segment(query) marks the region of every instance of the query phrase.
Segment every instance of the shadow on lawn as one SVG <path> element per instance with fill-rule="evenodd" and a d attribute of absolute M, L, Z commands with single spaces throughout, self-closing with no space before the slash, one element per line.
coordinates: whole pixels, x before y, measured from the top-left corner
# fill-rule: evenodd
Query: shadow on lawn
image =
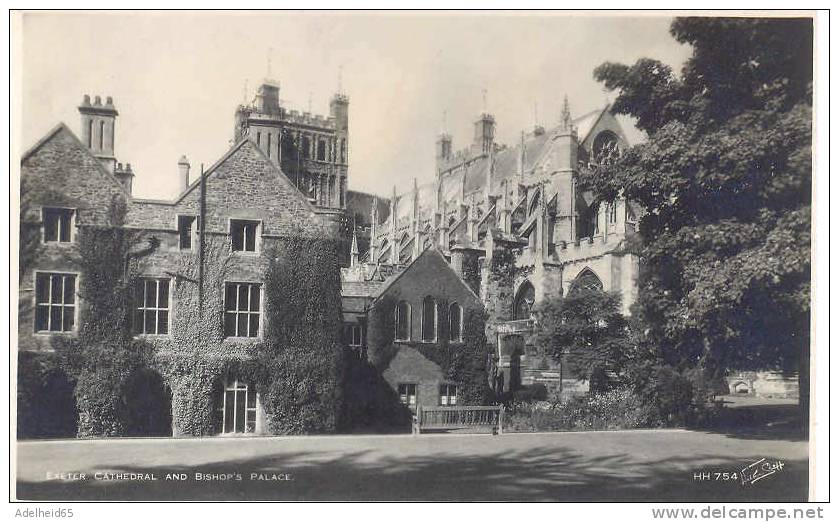
<path fill-rule="evenodd" d="M 759 404 L 734 407 L 725 407 L 713 427 L 702 430 L 693 430 L 721 434 L 735 438 L 753 440 L 806 441 L 807 437 L 801 425 L 801 412 L 796 404 Z"/>
<path fill-rule="evenodd" d="M 325 459 L 323 453 L 276 453 L 254 458 L 211 463 L 197 467 L 123 467 L 122 472 L 154 473 L 159 479 L 154 482 L 111 482 L 90 480 L 70 483 L 52 482 L 17 482 L 18 498 L 30 500 L 337 500 L 516 501 L 758 501 L 804 501 L 807 494 L 807 460 L 787 461 L 783 471 L 750 486 L 743 486 L 738 482 L 694 481 L 693 472 L 707 470 L 736 471 L 750 463 L 725 461 L 716 456 L 705 455 L 639 463 L 625 455 L 589 457 L 561 448 L 556 450 L 538 449 L 459 457 L 421 456 L 398 458 L 371 456 L 362 451 Z M 211 482 L 194 480 L 194 473 L 242 473 L 242 481 Z M 291 473 L 293 480 L 288 482 L 250 481 L 249 473 Z M 182 482 L 163 481 L 165 473 L 186 473 L 190 479 Z"/>

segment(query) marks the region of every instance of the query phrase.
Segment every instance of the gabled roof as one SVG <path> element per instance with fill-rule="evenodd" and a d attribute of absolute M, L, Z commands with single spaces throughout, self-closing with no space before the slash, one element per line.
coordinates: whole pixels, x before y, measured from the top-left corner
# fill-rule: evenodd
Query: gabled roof
<path fill-rule="evenodd" d="M 276 174 L 278 179 L 292 189 L 307 209 L 313 212 L 318 211 L 299 189 L 291 181 L 277 165 L 273 162 L 267 156 L 249 137 L 245 137 L 235 144 L 220 158 L 196 180 L 177 198 L 171 204 L 176 204 L 182 201 L 187 195 L 200 186 L 202 177 L 206 181 L 224 162 L 240 149 L 246 145 L 250 145 L 267 165 L 269 169 Z"/>
<path fill-rule="evenodd" d="M 53 138 L 61 131 L 65 131 L 75 143 L 92 161 L 101 174 L 112 181 L 119 189 L 127 199 L 131 198 L 124 185 L 110 172 L 101 164 L 100 160 L 93 155 L 89 148 L 84 145 L 70 128 L 64 122 L 60 122 L 48 132 L 25 152 L 22 156 L 20 160 L 22 164 Z"/>
<path fill-rule="evenodd" d="M 446 267 L 472 296 L 479 302 L 481 302 L 479 297 L 475 293 L 457 273 L 451 267 L 441 252 L 435 246 L 424 250 L 403 269 L 399 273 L 395 274 L 386 280 L 379 286 L 374 296 L 374 303 L 380 299 L 387 291 L 392 286 L 407 273 L 409 273 L 418 261 L 428 256 L 436 256 Z"/>

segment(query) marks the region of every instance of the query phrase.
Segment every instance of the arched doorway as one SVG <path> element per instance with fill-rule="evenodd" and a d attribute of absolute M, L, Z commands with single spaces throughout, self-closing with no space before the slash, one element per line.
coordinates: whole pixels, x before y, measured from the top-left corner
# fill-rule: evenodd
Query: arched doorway
<path fill-rule="evenodd" d="M 127 414 L 126 436 L 134 436 L 164 437 L 173 435 L 172 418 L 172 394 L 161 375 L 152 369 L 141 369 L 134 372 L 126 383 L 125 394 L 124 396 Z"/>
<path fill-rule="evenodd" d="M 529 281 L 526 281 L 521 284 L 516 294 L 513 311 L 513 319 L 516 320 L 530 319 L 535 298 L 535 290 L 533 286 Z"/>

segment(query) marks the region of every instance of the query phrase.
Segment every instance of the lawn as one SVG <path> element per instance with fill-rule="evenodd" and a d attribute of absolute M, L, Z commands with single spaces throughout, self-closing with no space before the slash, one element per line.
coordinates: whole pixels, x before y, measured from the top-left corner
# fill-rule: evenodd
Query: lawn
<path fill-rule="evenodd" d="M 17 497 L 21 499 L 150 500 L 394 500 L 650 501 L 659 500 L 688 501 L 806 500 L 807 493 L 807 442 L 793 437 L 770 437 L 751 434 L 711 433 L 681 430 L 655 430 L 647 431 L 481 435 L 410 435 L 176 439 L 139 439 L 18 442 Z M 784 461 L 780 471 L 753 484 L 716 480 L 715 472 L 738 472 L 759 458 Z M 101 480 L 103 473 L 140 473 L 128 480 Z M 711 480 L 695 480 L 694 473 L 711 472 Z M 74 477 L 54 478 L 59 473 L 85 473 Z"/>

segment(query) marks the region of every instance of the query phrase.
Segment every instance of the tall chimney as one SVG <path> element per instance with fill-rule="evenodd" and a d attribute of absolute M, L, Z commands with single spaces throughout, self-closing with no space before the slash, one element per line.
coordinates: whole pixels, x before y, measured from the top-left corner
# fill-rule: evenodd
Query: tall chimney
<path fill-rule="evenodd" d="M 101 96 L 95 96 L 92 104 L 89 95 L 84 95 L 82 103 L 78 108 L 81 116 L 82 133 L 82 141 L 101 162 L 108 171 L 113 173 L 116 167 L 115 150 L 115 120 L 118 113 L 113 104 L 113 100 L 109 95 L 103 106 Z"/>
<path fill-rule="evenodd" d="M 187 189 L 189 185 L 189 178 L 190 164 L 186 156 L 183 154 L 178 162 L 179 177 L 180 185 L 180 194 L 184 193 Z"/>

